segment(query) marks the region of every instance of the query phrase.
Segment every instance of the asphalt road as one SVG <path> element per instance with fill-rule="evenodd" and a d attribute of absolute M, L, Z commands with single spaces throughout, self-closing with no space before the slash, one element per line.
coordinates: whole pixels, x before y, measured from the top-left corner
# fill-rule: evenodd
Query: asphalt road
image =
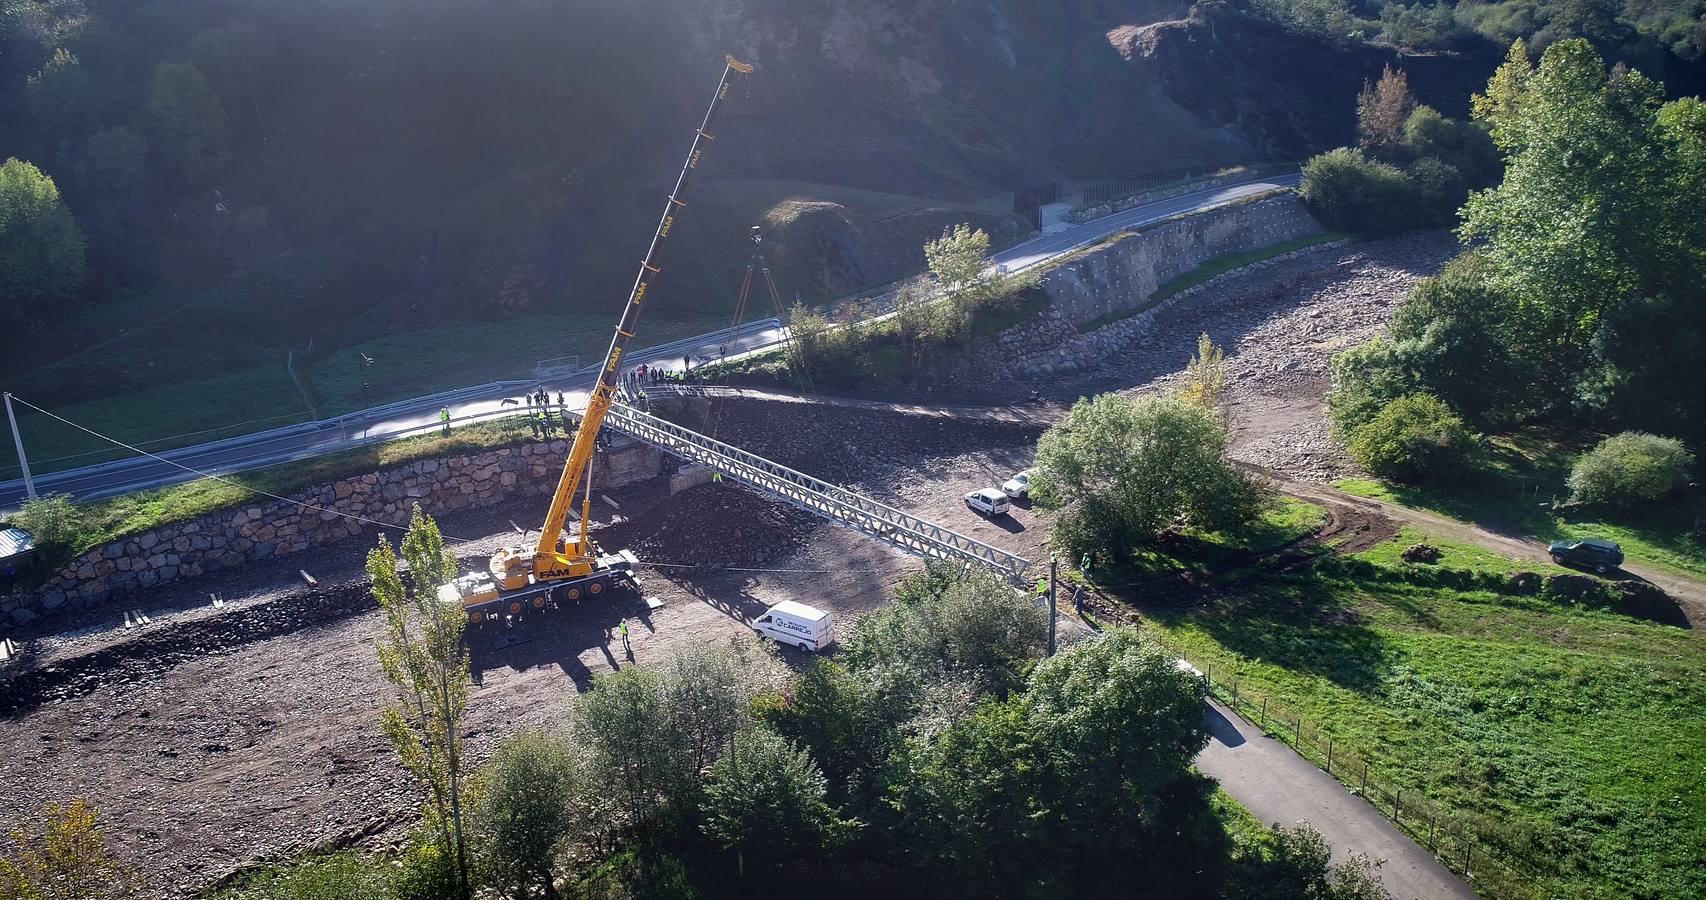
<path fill-rule="evenodd" d="M 1265 824 L 1292 826 L 1305 820 L 1321 833 L 1331 848 L 1336 863 L 1357 852 L 1380 862 L 1379 878 L 1395 900 L 1478 897 L 1468 885 L 1373 808 L 1319 768 L 1213 700 L 1204 711 L 1212 740 L 1196 759 L 1197 769 L 1218 781 L 1224 790 Z"/>
<path fill-rule="evenodd" d="M 485 389 L 468 388 L 449 400 L 439 395 L 386 406 L 370 415 L 360 414 L 286 427 L 163 452 L 156 457 L 142 456 L 36 476 L 37 493 L 63 493 L 84 499 L 94 499 L 184 482 L 209 474 L 222 475 L 414 434 L 437 426 L 440 406 L 448 406 L 457 424 L 501 414 L 504 399 L 518 397 L 529 387 L 515 382 Z M 1118 232 L 1186 213 L 1215 207 L 1277 188 L 1298 186 L 1300 173 L 1270 178 L 1260 178 L 1156 202 L 1045 234 L 994 254 L 993 259 L 1011 271 L 1024 270 Z M 626 362 L 679 368 L 684 356 L 714 358 L 724 351 L 730 356 L 765 350 L 782 342 L 783 332 L 773 325 L 758 323 L 743 326 L 733 339 L 724 330 L 628 354 Z M 583 398 L 593 379 L 590 374 L 545 382 L 548 391 Z M 22 479 L 0 483 L 0 511 L 16 508 L 26 494 Z M 99 431 L 99 422 L 79 423 Z"/>

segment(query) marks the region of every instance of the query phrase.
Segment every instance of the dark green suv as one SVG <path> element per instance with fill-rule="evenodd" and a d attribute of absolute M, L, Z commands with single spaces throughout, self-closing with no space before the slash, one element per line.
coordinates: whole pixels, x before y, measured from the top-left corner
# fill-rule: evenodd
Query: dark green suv
<path fill-rule="evenodd" d="M 1554 563 L 1588 569 L 1603 575 L 1619 567 L 1625 558 L 1618 544 L 1608 540 L 1589 538 L 1589 539 L 1553 542 L 1549 546 L 1549 553 Z"/>

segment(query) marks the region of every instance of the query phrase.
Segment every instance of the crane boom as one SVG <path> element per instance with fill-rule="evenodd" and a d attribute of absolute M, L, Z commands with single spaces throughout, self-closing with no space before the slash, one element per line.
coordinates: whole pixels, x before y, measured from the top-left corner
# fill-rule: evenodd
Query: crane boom
<path fill-rule="evenodd" d="M 508 589 L 524 585 L 530 573 L 535 581 L 580 577 L 592 570 L 595 554 L 586 535 L 587 515 L 583 512 L 579 537 L 557 545 L 581 480 L 595 450 L 597 436 L 617 392 L 623 357 L 634 335 L 642 304 L 660 270 L 659 256 L 677 221 L 689 182 L 700 161 L 705 143 L 713 140 L 712 128 L 737 76 L 751 73 L 753 67 L 727 55 L 722 76 L 662 213 L 649 248 L 639 270 L 582 417 L 537 544 L 529 556 L 519 548 L 499 551 L 492 561 L 492 572 Z"/>

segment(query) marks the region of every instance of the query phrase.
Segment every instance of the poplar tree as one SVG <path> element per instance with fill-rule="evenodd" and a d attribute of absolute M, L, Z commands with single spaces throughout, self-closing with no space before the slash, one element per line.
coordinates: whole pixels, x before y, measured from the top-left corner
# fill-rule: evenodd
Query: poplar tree
<path fill-rule="evenodd" d="M 467 854 L 462 822 L 460 722 L 465 707 L 470 664 L 461 640 L 468 620 L 460 604 L 439 602 L 436 589 L 456 577 L 455 557 L 446 549 L 439 527 L 415 505 L 400 550 L 409 570 L 407 580 L 399 573 L 397 556 L 385 536 L 368 556 L 366 567 L 372 581 L 372 593 L 386 615 L 386 633 L 376 648 L 384 673 L 396 690 L 394 703 L 382 712 L 381 725 L 407 771 L 419 782 L 426 795 L 428 827 L 455 868 L 459 895 L 470 897 Z"/>

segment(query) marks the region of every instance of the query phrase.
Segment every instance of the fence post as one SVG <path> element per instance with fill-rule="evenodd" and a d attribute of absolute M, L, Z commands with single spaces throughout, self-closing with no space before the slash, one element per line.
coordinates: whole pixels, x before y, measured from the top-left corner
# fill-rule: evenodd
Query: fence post
<path fill-rule="evenodd" d="M 1212 665 L 1205 664 L 1205 684 L 1210 695 L 1212 695 L 1213 690 L 1212 673 Z"/>
<path fill-rule="evenodd" d="M 1302 741 L 1301 723 L 1302 721 L 1301 716 L 1298 716 L 1295 722 L 1293 741 L 1294 749 L 1300 749 Z"/>
<path fill-rule="evenodd" d="M 1327 757 L 1326 770 L 1330 776 L 1332 773 L 1333 746 L 1333 739 L 1329 736 L 1328 740 Z"/>
<path fill-rule="evenodd" d="M 1437 814 L 1430 816 L 1429 821 L 1428 844 L 1430 851 L 1435 850 L 1437 846 L 1435 841 L 1437 821 Z"/>
<path fill-rule="evenodd" d="M 1401 787 L 1396 790 L 1394 797 L 1394 820 L 1395 824 L 1401 824 L 1401 803 L 1402 789 Z"/>
<path fill-rule="evenodd" d="M 1473 848 L 1472 836 L 1468 836 L 1466 832 L 1465 837 L 1465 853 L 1463 865 L 1463 874 L 1467 877 L 1469 874 Z"/>
<path fill-rule="evenodd" d="M 1362 775 L 1361 786 L 1359 793 L 1366 798 L 1367 794 L 1367 789 L 1369 770 L 1369 764 L 1365 761 L 1364 771 Z"/>
<path fill-rule="evenodd" d="M 1265 728 L 1265 714 L 1267 702 L 1267 698 L 1264 696 L 1261 703 L 1260 718 L 1261 723 Z"/>
<path fill-rule="evenodd" d="M 1230 688 L 1233 711 L 1236 711 L 1238 707 L 1238 681 L 1236 677 Z"/>

